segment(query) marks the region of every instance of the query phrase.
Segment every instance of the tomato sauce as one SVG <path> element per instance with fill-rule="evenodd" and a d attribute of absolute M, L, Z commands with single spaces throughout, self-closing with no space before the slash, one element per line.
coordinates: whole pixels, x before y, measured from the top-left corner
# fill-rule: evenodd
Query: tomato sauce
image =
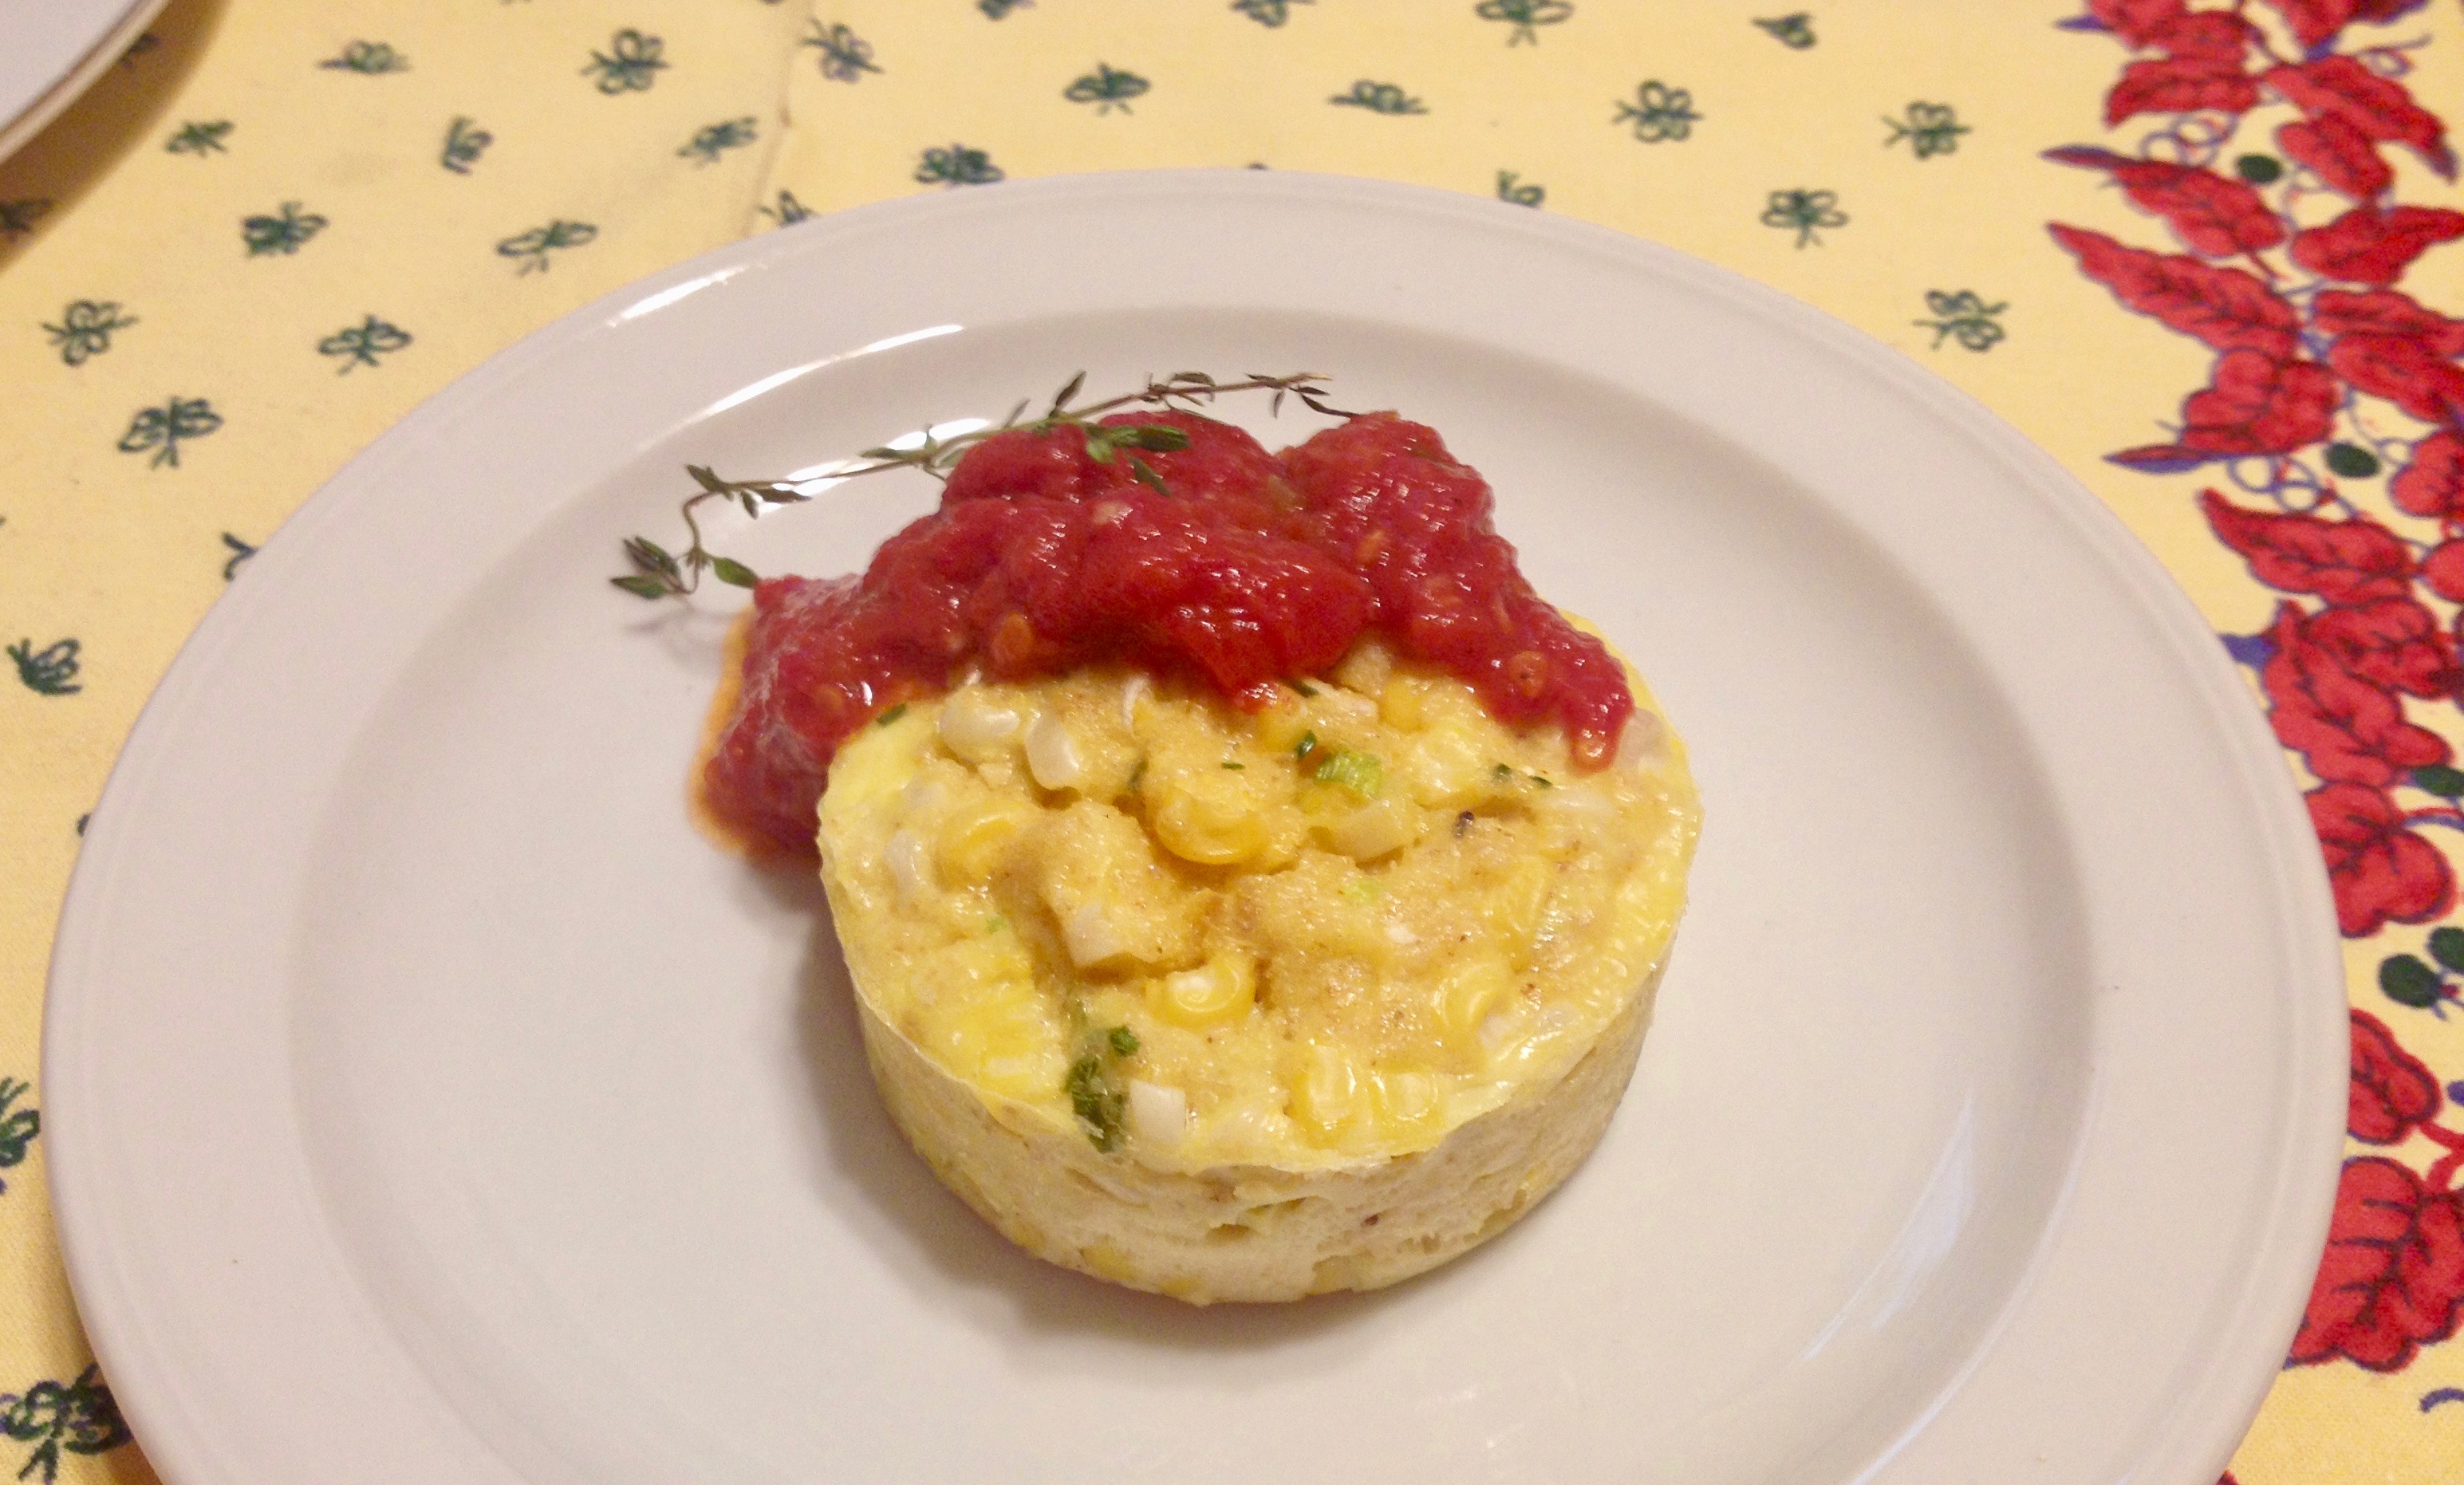
<path fill-rule="evenodd" d="M 704 768 L 708 807 L 756 839 L 808 856 L 830 755 L 851 732 L 890 707 L 948 688 L 969 671 L 1016 680 L 1113 660 L 1210 687 L 1251 711 L 1269 706 L 1282 685 L 1327 670 L 1365 635 L 1465 680 L 1498 718 L 1516 725 L 1561 724 L 1579 767 L 1605 764 L 1634 703 L 1617 660 L 1530 590 L 1510 545 L 1491 529 L 1492 492 L 1476 471 L 1453 460 L 1435 430 L 1385 412 L 1355 417 L 1277 455 L 1233 426 L 1184 411 L 1114 414 L 1105 426 L 1170 426 L 1188 435 L 1187 448 L 1136 453 L 1165 490 L 1142 482 L 1124 448 L 1095 459 L 1078 427 L 1002 431 L 967 451 L 949 474 L 939 509 L 890 538 L 861 577 L 767 579 L 757 586 L 737 709 Z"/>

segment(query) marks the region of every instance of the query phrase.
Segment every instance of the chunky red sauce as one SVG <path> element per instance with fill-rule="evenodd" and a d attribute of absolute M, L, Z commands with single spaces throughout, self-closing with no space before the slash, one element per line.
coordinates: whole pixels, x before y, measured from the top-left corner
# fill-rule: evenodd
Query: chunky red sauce
<path fill-rule="evenodd" d="M 1453 460 L 1433 428 L 1383 413 L 1357 417 L 1274 455 L 1240 429 L 1185 412 L 1116 414 L 1106 425 L 1172 425 L 1190 435 L 1187 448 L 1140 454 L 1170 493 L 1141 484 L 1121 453 L 1099 463 L 1077 428 L 1001 432 L 968 451 L 950 473 L 939 509 L 889 539 L 861 577 L 766 579 L 757 587 L 739 703 L 705 769 L 705 798 L 720 818 L 787 850 L 809 854 L 828 762 L 839 743 L 889 706 L 946 688 L 967 670 L 1015 680 L 1110 660 L 1204 683 L 1253 711 L 1271 703 L 1281 683 L 1325 672 L 1364 634 L 1464 679 L 1498 718 L 1516 725 L 1561 723 L 1579 766 L 1605 763 L 1634 703 L 1617 661 L 1533 593 L 1491 522 L 1492 492 L 1476 471 Z"/>

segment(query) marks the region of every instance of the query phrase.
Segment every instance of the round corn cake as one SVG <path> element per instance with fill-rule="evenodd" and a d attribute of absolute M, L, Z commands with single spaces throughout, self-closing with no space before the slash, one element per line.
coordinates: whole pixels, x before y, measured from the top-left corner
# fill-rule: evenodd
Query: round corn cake
<path fill-rule="evenodd" d="M 1014 684 L 977 683 L 889 711 L 839 749 L 820 806 L 822 872 L 858 997 L 869 1059 L 891 1117 L 944 1182 L 1012 1240 L 1054 1263 L 1190 1301 L 1271 1300 L 1388 1284 L 1442 1262 L 1500 1231 L 1565 1178 L 1598 1140 L 1631 1073 L 1681 911 L 1700 812 L 1683 748 L 1642 688 L 1613 764 L 1578 772 L 1560 731 L 1503 726 L 1460 679 L 1395 662 L 1365 641 L 1327 676 L 1285 687 L 1262 711 L 1111 666 Z"/>

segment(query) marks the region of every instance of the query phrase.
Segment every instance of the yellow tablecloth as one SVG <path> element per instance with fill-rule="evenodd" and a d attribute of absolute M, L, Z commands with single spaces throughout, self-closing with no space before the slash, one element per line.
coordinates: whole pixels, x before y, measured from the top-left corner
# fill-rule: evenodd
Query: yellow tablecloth
<path fill-rule="evenodd" d="M 2464 97 L 2464 16 L 2444 0 L 2109 0 L 1915 6 L 1889 0 L 177 0 L 105 80 L 0 174 L 0 1466 L 27 1480 L 149 1479 L 78 1334 L 45 1204 L 37 1055 L 45 954 L 82 826 L 124 732 L 184 637 L 261 540 L 339 464 L 427 395 L 521 334 L 609 288 L 708 247 L 851 203 L 1059 171 L 1237 164 L 1396 177 L 1584 217 L 1668 243 L 1759 278 L 1860 326 L 1982 399 L 2063 460 L 2167 561 L 2248 667 L 2313 806 L 2347 934 L 2355 1020 L 2354 1147 L 2328 1266 L 2289 1365 L 2234 1465 L 2241 1481 L 2452 1481 L 2464 1455 L 2464 1197 L 2454 1190 L 2464 1058 L 2451 847 L 2463 824 L 2454 620 L 2464 565 L 2464 246 L 2440 109 Z"/>

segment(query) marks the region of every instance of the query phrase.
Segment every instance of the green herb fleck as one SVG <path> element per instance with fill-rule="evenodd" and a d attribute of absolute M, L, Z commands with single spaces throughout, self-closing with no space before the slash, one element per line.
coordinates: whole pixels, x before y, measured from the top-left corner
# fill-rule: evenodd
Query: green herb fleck
<path fill-rule="evenodd" d="M 1126 1097 L 1099 1053 L 1089 1051 L 1071 1063 L 1065 1080 L 1065 1091 L 1091 1144 L 1100 1151 L 1109 1152 L 1120 1143 Z"/>
<path fill-rule="evenodd" d="M 1114 1056 L 1120 1058 L 1126 1058 L 1135 1054 L 1139 1050 L 1140 1040 L 1129 1027 L 1115 1027 L 1107 1034 L 1106 1040 Z"/>
<path fill-rule="evenodd" d="M 909 704 L 902 702 L 887 710 L 874 721 L 877 728 L 887 728 L 898 721 L 909 710 Z"/>
<path fill-rule="evenodd" d="M 1238 771 L 1244 771 L 1245 765 L 1238 761 L 1230 760 L 1224 760 L 1220 765 L 1223 770 Z"/>
<path fill-rule="evenodd" d="M 984 931 L 988 934 L 999 933 L 1008 928 L 1010 925 L 1005 915 L 995 914 L 987 918 L 984 923 Z"/>
<path fill-rule="evenodd" d="M 1305 732 L 1293 749 L 1296 759 L 1306 759 L 1319 745 L 1316 735 L 1313 731 Z"/>
<path fill-rule="evenodd" d="M 1320 694 L 1318 689 L 1305 681 L 1296 681 L 1292 683 L 1295 689 L 1305 698 L 1314 699 Z"/>

